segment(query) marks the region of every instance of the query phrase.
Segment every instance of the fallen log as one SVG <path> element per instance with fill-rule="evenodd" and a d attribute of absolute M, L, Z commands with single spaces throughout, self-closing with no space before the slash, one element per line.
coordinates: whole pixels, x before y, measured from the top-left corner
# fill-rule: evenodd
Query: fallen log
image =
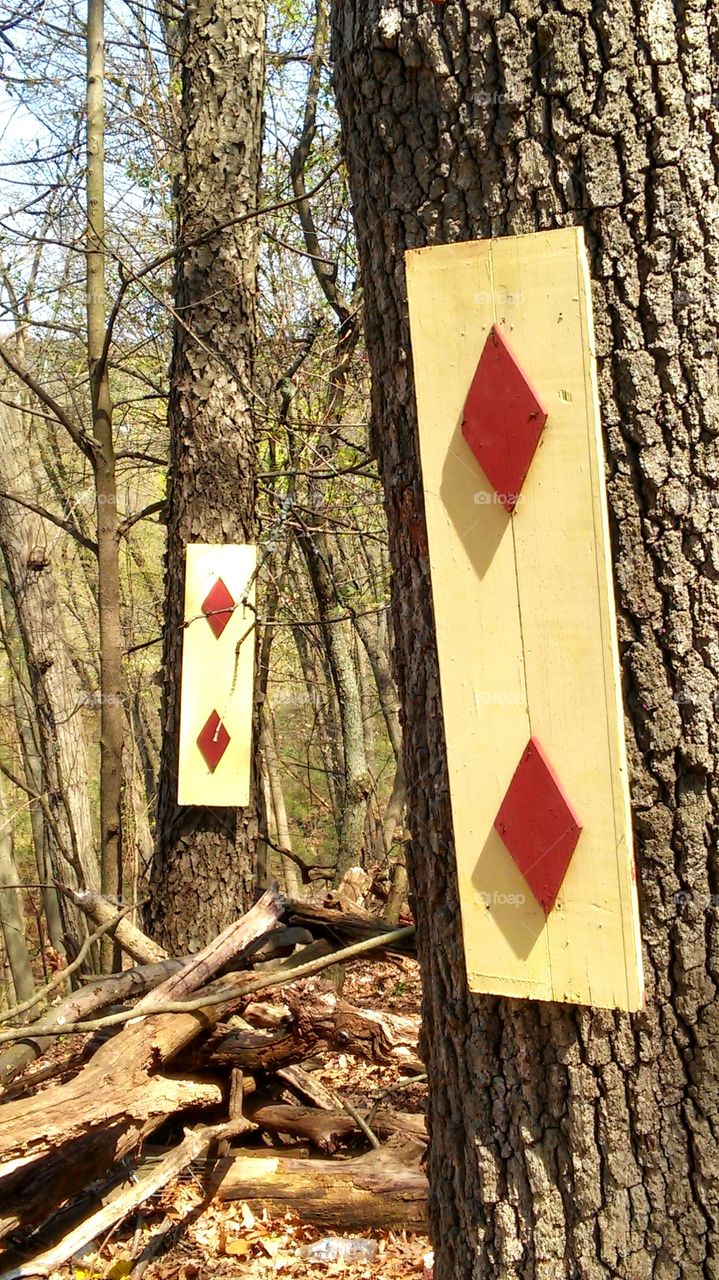
<path fill-rule="evenodd" d="M 73 1025 L 112 1005 L 131 1001 L 154 989 L 188 963 L 192 957 L 186 956 L 178 959 L 170 958 L 141 965 L 92 983 L 79 992 L 74 993 L 37 1020 L 37 1034 L 29 1034 L 0 1053 L 0 1086 L 7 1086 L 22 1069 L 38 1058 L 55 1037 L 52 1033 L 55 1029 L 70 1030 Z M 244 958 L 254 966 L 258 955 L 266 956 L 283 955 L 287 948 L 293 948 L 310 936 L 306 930 L 295 928 L 280 928 L 263 933 L 251 946 L 245 949 Z M 290 965 L 326 953 L 327 943 L 322 941 L 306 947 L 299 955 L 285 962 Z M 94 905 L 104 904 L 99 913 L 104 924 L 105 908 L 110 911 L 110 904 L 98 893 L 75 893 L 75 898 L 91 900 Z M 237 956 L 221 967 L 220 973 L 234 972 L 237 964 Z"/>
<path fill-rule="evenodd" d="M 163 1001 L 180 1000 L 201 988 L 216 971 L 278 919 L 282 903 L 276 891 L 270 890 L 242 919 L 231 926 L 137 1006 L 135 1017 L 116 1036 L 102 1044 L 85 1068 L 66 1084 L 52 1086 L 34 1097 L 8 1102 L 0 1111 L 0 1202 L 10 1210 L 0 1222 L 0 1236 L 43 1218 L 79 1187 L 104 1172 L 114 1161 L 129 1152 L 168 1115 L 189 1105 L 218 1103 L 223 1097 L 218 1083 L 192 1081 L 159 1075 L 160 1068 L 169 1062 L 202 1031 L 212 1026 L 227 1007 L 220 1004 L 186 1013 L 142 1015 L 145 1008 Z"/>
<path fill-rule="evenodd" d="M 335 1101 L 333 1093 L 310 1073 L 296 1064 L 277 1070 L 277 1075 L 292 1088 L 297 1095 L 324 1110 L 331 1111 L 335 1109 Z"/>
<path fill-rule="evenodd" d="M 400 1227 L 408 1231 L 424 1229 L 427 1219 L 427 1180 L 420 1168 L 407 1166 L 392 1152 L 382 1149 L 351 1160 L 301 1160 L 276 1156 L 238 1157 L 217 1162 L 207 1174 L 205 1183 L 224 1201 L 239 1200 L 258 1205 L 279 1216 L 291 1210 L 307 1222 L 321 1228 Z"/>
<path fill-rule="evenodd" d="M 320 1044 L 378 1062 L 399 1061 L 420 1071 L 418 1044 L 421 1020 L 417 1014 L 401 1015 L 379 1010 L 366 1009 L 352 1004 L 331 991 L 288 994 L 287 999 L 297 1047 L 302 1049 L 304 1057 L 310 1056 Z M 276 1026 L 276 1006 L 255 1002 L 245 1007 L 244 1016 L 256 1026 Z"/>
<path fill-rule="evenodd" d="M 316 936 L 346 945 L 393 932 L 397 927 L 367 913 L 352 913 L 321 907 L 299 900 L 292 899 L 287 902 L 284 914 L 290 925 L 302 925 Z M 389 954 L 416 955 L 416 942 L 412 935 L 399 940 L 394 940 L 385 948 Z"/>
<path fill-rule="evenodd" d="M 325 1150 L 333 1150 L 337 1139 L 360 1133 L 362 1128 L 351 1114 L 337 1110 L 330 1111 L 312 1107 L 273 1103 L 253 1098 L 245 1103 L 245 1113 L 260 1129 L 307 1139 Z M 384 1137 L 397 1135 L 405 1139 L 427 1143 L 427 1132 L 423 1116 L 380 1107 L 370 1113 L 364 1108 L 359 1113 L 377 1135 Z"/>
<path fill-rule="evenodd" d="M 355 1054 L 376 1062 L 400 1061 L 404 1064 L 420 1070 L 418 1045 L 421 1021 L 419 1015 L 402 1015 L 358 1007 L 341 998 L 333 991 L 313 993 L 309 998 L 293 993 L 287 1001 L 301 1030 L 311 1028 L 312 1032 L 335 1049 Z"/>
<path fill-rule="evenodd" d="M 108 1203 L 85 1219 L 53 1246 L 30 1260 L 1 1274 L 0 1280 L 23 1280 L 27 1277 L 45 1274 L 60 1267 L 92 1241 L 103 1236 L 149 1198 L 160 1190 L 194 1160 L 201 1156 L 210 1144 L 246 1131 L 249 1125 L 242 1119 L 211 1126 L 205 1126 L 188 1132 L 180 1144 L 165 1156 L 140 1180 L 134 1179 L 110 1199 Z"/>
<path fill-rule="evenodd" d="M 41 1032 L 56 1028 L 69 1028 L 75 1023 L 110 1005 L 134 999 L 157 987 L 169 977 L 180 970 L 187 961 L 168 959 L 162 961 L 123 971 L 74 993 L 48 1011 L 37 1023 L 37 1034 L 8 1046 L 0 1055 L 0 1084 L 5 1086 L 27 1065 L 38 1058 L 55 1037 Z"/>
<path fill-rule="evenodd" d="M 257 1026 L 256 1030 L 241 1029 L 228 1031 L 219 1026 L 202 1044 L 194 1045 L 181 1059 L 192 1070 L 238 1067 L 248 1070 L 273 1071 L 299 1062 L 326 1048 L 355 1055 L 374 1062 L 386 1063 L 395 1062 L 410 1070 L 423 1070 L 418 1055 L 420 1019 L 414 1015 L 400 1015 L 359 1008 L 341 999 L 333 992 L 294 994 L 288 997 L 289 1016 L 278 1024 L 278 1006 L 253 1002 L 244 1009 L 245 1017 Z"/>
<path fill-rule="evenodd" d="M 124 951 L 137 963 L 142 964 L 158 963 L 169 958 L 166 950 L 147 936 L 144 932 L 125 918 L 120 918 L 114 926 L 112 922 L 118 908 L 97 891 L 75 890 L 58 882 L 57 888 L 69 899 L 96 925 L 108 925 L 110 931 Z"/>

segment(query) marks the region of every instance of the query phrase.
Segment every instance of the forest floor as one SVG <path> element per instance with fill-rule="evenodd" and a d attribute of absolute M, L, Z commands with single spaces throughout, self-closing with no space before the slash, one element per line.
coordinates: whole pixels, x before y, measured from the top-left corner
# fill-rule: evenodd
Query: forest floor
<path fill-rule="evenodd" d="M 309 1258 L 304 1250 L 327 1235 L 290 1215 L 274 1219 L 243 1202 L 207 1202 L 199 1174 L 192 1165 L 183 1176 L 168 1186 L 106 1240 L 97 1242 L 56 1275 L 61 1280 L 123 1280 L 132 1273 L 132 1280 L 201 1280 L 241 1276 L 245 1280 L 266 1280 L 276 1276 L 309 1280 L 340 1276 L 348 1280 L 372 1277 L 381 1280 L 408 1280 L 432 1275 L 424 1261 L 431 1248 L 426 1235 L 384 1230 L 356 1232 L 344 1237 L 375 1242 L 374 1257 L 323 1263 Z M 375 1064 L 342 1054 L 326 1053 L 312 1063 L 313 1076 L 357 1108 L 371 1107 L 390 1090 L 392 1104 L 407 1112 L 421 1113 L 425 1107 L 426 1083 L 404 1084 L 402 1069 L 396 1064 Z M 380 961 L 360 961 L 348 964 L 342 996 L 358 1006 L 396 1013 L 420 1013 L 420 987 L 417 961 L 399 956 Z M 295 986 L 306 991 L 327 989 L 333 985 L 323 975 Z M 365 1140 L 346 1150 L 347 1156 L 360 1154 L 370 1147 Z M 311 1153 L 295 1144 L 285 1152 L 294 1156 Z M 260 1135 L 257 1142 L 267 1146 L 271 1140 Z"/>

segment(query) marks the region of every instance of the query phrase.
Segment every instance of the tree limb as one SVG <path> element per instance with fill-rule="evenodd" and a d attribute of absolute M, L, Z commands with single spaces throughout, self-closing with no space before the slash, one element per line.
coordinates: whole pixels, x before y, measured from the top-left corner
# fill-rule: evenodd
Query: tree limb
<path fill-rule="evenodd" d="M 0 342 L 0 357 L 5 364 L 52 413 L 57 420 L 65 429 L 75 444 L 94 466 L 95 460 L 95 453 L 92 442 L 84 432 L 80 431 L 67 413 L 55 398 L 41 386 L 31 373 L 17 362 L 4 344 Z"/>
<path fill-rule="evenodd" d="M 98 552 L 98 547 L 97 543 L 85 535 L 70 521 L 55 515 L 46 509 L 21 498 L 9 492 L 0 491 L 0 499 L 13 502 L 46 520 L 67 533 L 80 545 L 84 547 L 96 556 Z"/>
<path fill-rule="evenodd" d="M 102 1018 L 80 1022 L 62 1029 L 39 1025 L 16 1029 L 0 1034 L 0 1044 L 26 1038 L 30 1034 L 54 1035 L 61 1034 L 80 1034 L 122 1024 L 142 1016 L 199 1011 L 225 1004 L 231 1005 L 246 995 L 286 984 L 322 971 L 330 965 L 341 963 L 414 935 L 415 927 L 411 925 L 377 935 L 336 951 L 307 963 L 274 970 L 271 975 L 253 977 L 236 986 L 222 984 L 219 990 L 209 991 L 189 1001 L 168 1000 L 155 1004 L 144 1002 L 138 1007 Z"/>

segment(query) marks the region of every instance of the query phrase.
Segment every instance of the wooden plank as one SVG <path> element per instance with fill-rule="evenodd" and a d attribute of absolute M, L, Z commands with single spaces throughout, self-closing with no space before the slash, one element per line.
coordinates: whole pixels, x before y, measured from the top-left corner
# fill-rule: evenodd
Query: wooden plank
<path fill-rule="evenodd" d="M 594 362 L 589 281 L 581 229 L 412 251 L 406 257 L 421 452 L 453 816 L 469 986 L 472 990 L 632 1009 L 642 1006 L 642 971 L 599 418 Z M 462 409 L 491 325 L 499 326 L 549 415 L 513 514 L 506 512 L 461 436 Z M 537 738 L 583 828 L 553 908 L 545 917 L 493 825 L 530 736 Z"/>
<path fill-rule="evenodd" d="M 247 545 L 192 544 L 187 546 L 178 777 L 178 804 L 216 807 L 249 804 L 254 670 L 254 578 L 257 548 Z M 210 613 L 218 621 L 214 630 L 201 606 L 219 578 L 225 585 L 236 605 L 229 613 Z M 205 741 L 230 739 L 218 762 L 204 756 L 197 743 L 205 728 Z M 206 729 L 213 712 L 215 717 Z M 222 726 L 215 732 L 219 720 Z"/>

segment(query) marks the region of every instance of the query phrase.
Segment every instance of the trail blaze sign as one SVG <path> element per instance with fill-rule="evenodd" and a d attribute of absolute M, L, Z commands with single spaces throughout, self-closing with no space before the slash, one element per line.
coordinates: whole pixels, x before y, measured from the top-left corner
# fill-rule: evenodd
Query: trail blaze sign
<path fill-rule="evenodd" d="M 564 230 L 409 251 L 406 258 L 416 396 L 455 844 L 469 986 L 473 991 L 636 1010 L 642 1006 L 643 980 L 593 337 L 589 275 L 581 229 Z"/>
<path fill-rule="evenodd" d="M 257 548 L 247 545 L 189 544 L 186 550 L 186 568 L 178 777 L 178 804 L 239 807 L 249 804 L 254 664 L 254 578 Z"/>

